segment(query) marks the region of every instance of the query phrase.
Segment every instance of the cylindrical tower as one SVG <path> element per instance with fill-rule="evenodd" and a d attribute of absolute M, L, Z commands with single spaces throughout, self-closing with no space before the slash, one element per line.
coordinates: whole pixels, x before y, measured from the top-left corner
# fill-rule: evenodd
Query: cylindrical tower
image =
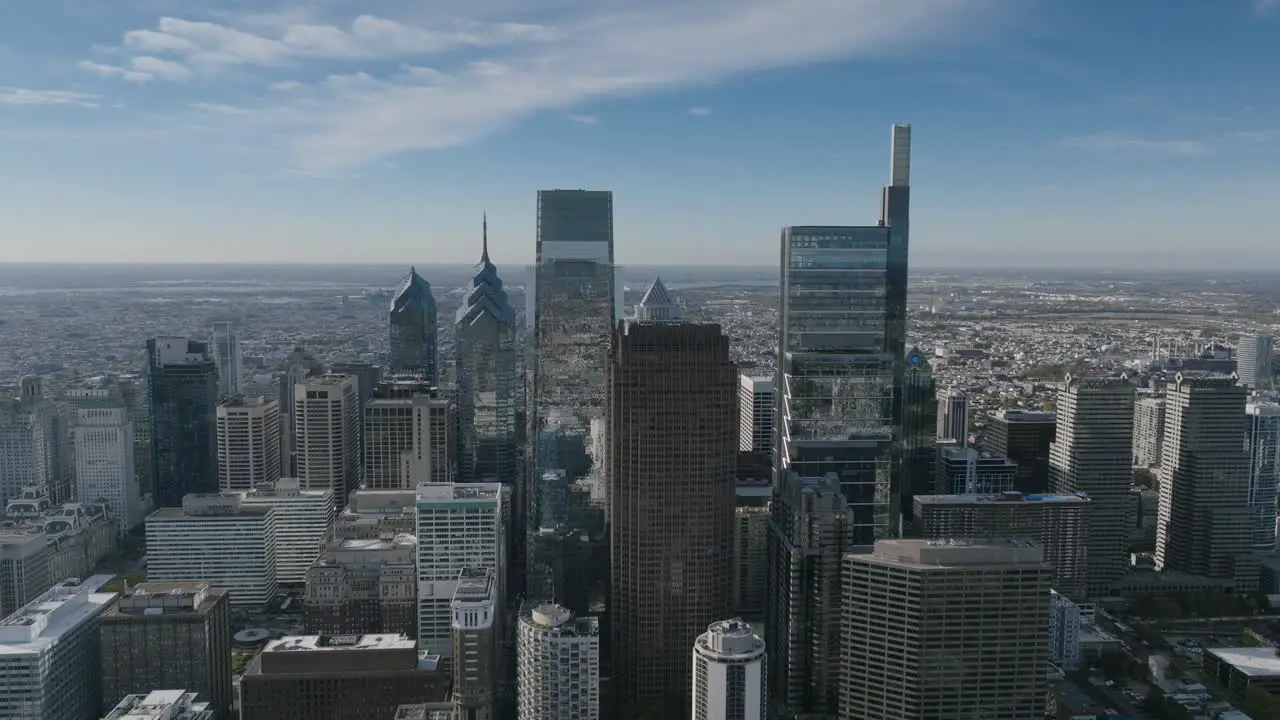
<path fill-rule="evenodd" d="M 693 695 L 692 720 L 727 720 L 732 717 L 746 720 L 762 720 L 766 715 L 765 664 L 765 643 L 741 618 L 715 622 L 695 642 L 693 653 Z"/>
<path fill-rule="evenodd" d="M 560 718 L 572 718 L 576 720 L 600 720 L 599 673 L 599 627 L 597 618 L 575 618 L 569 610 L 557 604 L 542 604 L 524 609 L 519 620 L 517 651 L 517 720 L 550 720 Z"/>

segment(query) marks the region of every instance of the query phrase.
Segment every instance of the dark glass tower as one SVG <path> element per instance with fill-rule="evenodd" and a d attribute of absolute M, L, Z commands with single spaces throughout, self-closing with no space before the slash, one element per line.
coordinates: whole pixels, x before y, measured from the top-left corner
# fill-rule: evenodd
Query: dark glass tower
<path fill-rule="evenodd" d="M 1057 419 L 1053 413 L 1012 410 L 1008 410 L 989 417 L 983 435 L 983 449 L 994 454 L 1003 455 L 1017 462 L 1018 466 L 1014 489 L 1025 494 L 1040 494 L 1049 490 L 1050 449 L 1056 437 Z"/>
<path fill-rule="evenodd" d="M 685 717 L 690 705 L 692 663 L 690 638 L 718 618 L 731 616 L 736 464 L 738 449 L 738 373 L 729 356 L 729 340 L 718 325 L 679 322 L 665 288 L 657 280 L 638 307 L 636 320 L 618 323 L 610 355 L 608 444 L 612 581 L 609 607 L 612 617 L 616 717 Z"/>
<path fill-rule="evenodd" d="M 481 260 L 470 291 L 456 315 L 456 354 L 458 439 L 457 443 L 459 476 L 463 482 L 498 482 L 514 486 L 517 475 L 516 434 L 516 364 L 515 313 L 510 305 L 495 266 L 490 262 L 487 245 L 487 217 L 484 223 Z"/>
<path fill-rule="evenodd" d="M 161 337 L 147 341 L 147 370 L 152 422 L 152 459 L 155 502 L 158 507 L 180 507 L 184 494 L 217 492 L 216 411 L 218 395 L 218 374 L 216 364 L 206 343 L 173 337 Z"/>
<path fill-rule="evenodd" d="M 393 372 L 419 374 L 434 386 L 438 381 L 437 309 L 430 284 L 411 267 L 410 271 L 404 282 L 393 298 L 389 314 L 390 338 L 390 367 Z"/>
<path fill-rule="evenodd" d="M 927 358 L 914 346 L 906 351 L 902 395 L 901 511 L 905 522 L 912 519 L 913 497 L 930 493 L 934 490 L 937 401 L 935 383 Z"/>

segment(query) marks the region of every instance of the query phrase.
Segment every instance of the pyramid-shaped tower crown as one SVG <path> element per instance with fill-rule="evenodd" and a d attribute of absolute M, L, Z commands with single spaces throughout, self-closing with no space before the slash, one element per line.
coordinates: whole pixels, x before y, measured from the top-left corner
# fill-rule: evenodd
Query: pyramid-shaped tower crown
<path fill-rule="evenodd" d="M 672 300 L 668 291 L 660 278 L 656 278 L 639 303 L 636 307 L 636 320 L 643 322 L 670 322 L 679 320 L 678 308 Z"/>

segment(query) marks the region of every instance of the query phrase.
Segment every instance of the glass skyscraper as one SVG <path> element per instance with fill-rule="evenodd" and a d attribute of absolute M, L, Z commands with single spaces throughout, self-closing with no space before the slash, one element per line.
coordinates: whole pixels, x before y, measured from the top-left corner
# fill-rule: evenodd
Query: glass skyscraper
<path fill-rule="evenodd" d="M 456 316 L 456 402 L 458 425 L 457 451 L 459 478 L 465 482 L 498 482 L 514 487 L 516 479 L 516 364 L 515 313 L 508 301 L 496 268 L 490 261 L 487 245 L 487 222 L 486 218 L 482 243 L 482 255 L 470 290 Z"/>
<path fill-rule="evenodd" d="M 788 471 L 803 477 L 823 477 L 833 472 L 853 514 L 853 546 L 868 550 L 877 539 L 897 536 L 900 528 L 900 490 L 906 294 L 909 143 L 910 126 L 894 125 L 892 135 L 891 182 L 882 194 L 882 216 L 879 226 L 793 226 L 782 230 L 779 369 L 777 378 L 778 438 L 775 449 L 775 481 Z"/>
<path fill-rule="evenodd" d="M 578 524 L 581 518 L 571 516 L 570 492 L 603 485 L 603 468 L 597 466 L 602 448 L 596 446 L 605 405 L 609 345 L 616 313 L 615 277 L 611 191 L 551 190 L 538 192 L 537 255 L 533 286 L 527 297 L 532 332 L 528 414 L 531 464 L 523 498 L 527 544 L 527 596 L 532 600 L 552 600 L 563 583 L 564 565 L 554 542 L 543 547 L 537 539 L 562 536 L 539 531 Z"/>
<path fill-rule="evenodd" d="M 216 437 L 216 409 L 218 397 L 218 370 L 206 343 L 175 337 L 164 337 L 147 340 L 147 379 L 150 396 L 152 432 L 152 461 L 155 504 L 159 507 L 180 507 L 186 493 L 214 493 L 218 492 Z"/>
<path fill-rule="evenodd" d="M 389 313 L 390 341 L 390 367 L 393 372 L 420 374 L 432 385 L 438 382 L 437 308 L 430 284 L 412 268 L 393 298 Z"/>
<path fill-rule="evenodd" d="M 1277 487 L 1280 482 L 1280 404 L 1270 403 L 1251 403 L 1246 406 L 1247 423 L 1247 436 L 1246 447 L 1250 458 L 1249 503 L 1252 517 L 1251 544 L 1254 550 L 1265 552 L 1274 550 L 1276 542 L 1277 502 Z"/>

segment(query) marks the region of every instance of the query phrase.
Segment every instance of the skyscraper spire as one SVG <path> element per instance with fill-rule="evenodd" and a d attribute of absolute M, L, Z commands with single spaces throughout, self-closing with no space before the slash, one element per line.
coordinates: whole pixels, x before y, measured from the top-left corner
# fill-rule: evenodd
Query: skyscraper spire
<path fill-rule="evenodd" d="M 489 264 L 490 260 L 489 259 L 487 243 L 487 211 L 483 213 L 482 248 L 482 253 L 481 264 Z"/>

